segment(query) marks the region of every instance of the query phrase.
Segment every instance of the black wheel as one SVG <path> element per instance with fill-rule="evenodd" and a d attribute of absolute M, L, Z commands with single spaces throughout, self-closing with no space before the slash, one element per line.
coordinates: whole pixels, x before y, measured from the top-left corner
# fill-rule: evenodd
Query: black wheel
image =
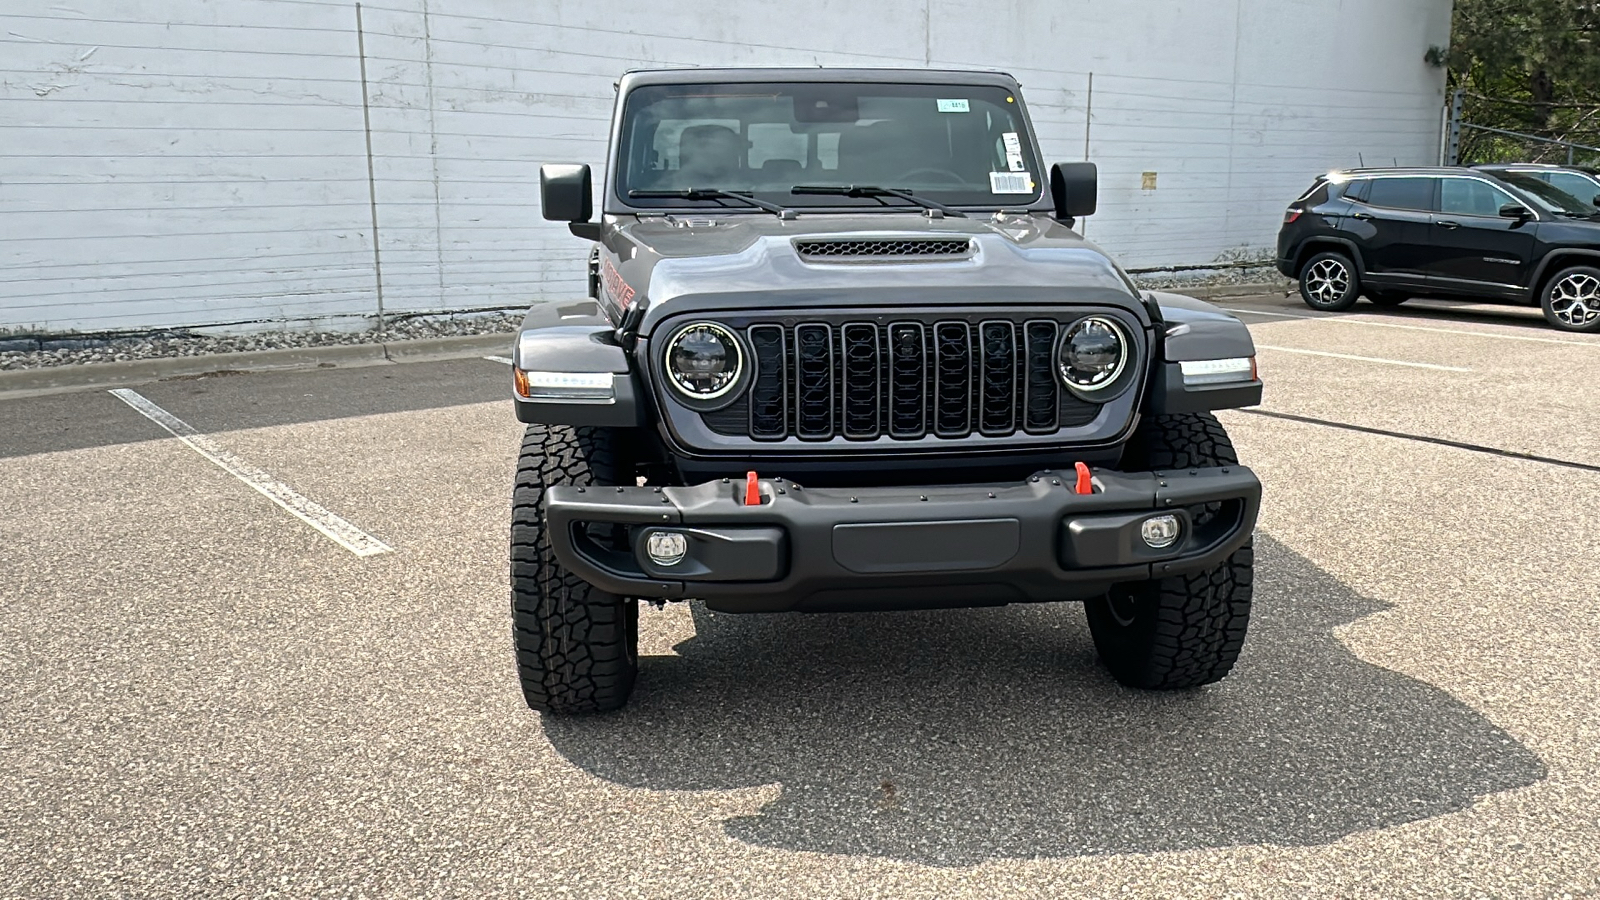
<path fill-rule="evenodd" d="M 1411 298 L 1403 293 L 1394 291 L 1367 289 L 1366 294 L 1367 299 L 1377 306 L 1389 308 L 1396 307 L 1404 303 Z"/>
<path fill-rule="evenodd" d="M 1561 330 L 1585 333 L 1600 333 L 1600 269 L 1587 266 L 1573 266 L 1556 273 L 1548 282 L 1541 293 L 1541 306 L 1545 317 L 1550 324 Z"/>
<path fill-rule="evenodd" d="M 1193 688 L 1220 680 L 1231 670 L 1245 641 L 1252 600 L 1253 548 L 1248 542 L 1216 567 L 1197 573 L 1117 586 L 1104 596 L 1086 601 L 1088 623 L 1101 660 L 1119 682 L 1130 687 L 1164 690 Z M 1238 464 L 1236 454 L 1222 425 L 1210 414 L 1152 416 L 1144 420 L 1125 454 L 1124 468 L 1132 472 Z"/>
<path fill-rule="evenodd" d="M 1303 301 L 1311 308 L 1326 311 L 1346 311 L 1355 304 L 1361 293 L 1359 276 L 1351 259 L 1343 253 L 1330 251 L 1316 254 L 1305 261 L 1299 272 L 1299 288 Z"/>
<path fill-rule="evenodd" d="M 525 430 L 514 491 L 510 557 L 514 646 L 522 690 L 529 708 L 552 714 L 580 714 L 617 710 L 627 702 L 637 675 L 638 601 L 601 591 L 564 569 L 553 554 L 546 528 L 543 499 L 545 488 L 557 485 L 619 484 L 628 475 L 618 459 L 620 442 L 613 431 L 596 428 L 532 425 Z"/>

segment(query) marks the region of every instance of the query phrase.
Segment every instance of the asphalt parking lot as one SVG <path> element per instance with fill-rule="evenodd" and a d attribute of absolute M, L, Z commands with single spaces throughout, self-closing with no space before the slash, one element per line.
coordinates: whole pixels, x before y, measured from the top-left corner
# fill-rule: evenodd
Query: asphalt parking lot
<path fill-rule="evenodd" d="M 0 896 L 75 896 L 1074 897 L 1584 897 L 1600 892 L 1600 341 L 1547 329 L 1536 311 L 1429 304 L 1327 317 L 1271 295 L 1220 301 L 1251 324 L 1268 388 L 1262 410 L 1224 414 L 1242 457 L 1264 481 L 1255 622 L 1236 674 L 1201 692 L 1158 696 L 1121 689 L 1098 666 L 1077 605 L 861 616 L 733 617 L 682 604 L 641 612 L 642 680 L 629 709 L 605 718 L 543 722 L 522 705 L 512 668 L 504 559 L 516 438 L 504 364 L 482 359 L 186 379 L 134 386 L 135 394 L 194 430 L 187 445 L 123 397 L 100 391 L 0 400 Z M 384 549 L 359 555 L 324 532 L 366 535 Z"/>

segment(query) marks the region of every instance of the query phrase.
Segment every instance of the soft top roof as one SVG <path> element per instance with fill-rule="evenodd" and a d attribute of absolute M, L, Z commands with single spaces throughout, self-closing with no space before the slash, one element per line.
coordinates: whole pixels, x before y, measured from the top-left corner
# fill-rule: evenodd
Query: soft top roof
<path fill-rule="evenodd" d="M 1020 85 L 1009 73 L 992 70 L 813 67 L 788 67 L 736 68 L 690 67 L 667 69 L 632 70 L 624 74 L 618 86 L 623 89 L 650 84 L 684 84 L 794 82 L 929 84 L 964 84 L 989 85 L 1014 89 Z"/>

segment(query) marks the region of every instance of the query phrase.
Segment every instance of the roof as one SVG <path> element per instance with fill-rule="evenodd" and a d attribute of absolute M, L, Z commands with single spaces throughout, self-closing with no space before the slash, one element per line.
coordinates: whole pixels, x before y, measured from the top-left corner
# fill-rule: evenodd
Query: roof
<path fill-rule="evenodd" d="M 1500 171 L 1560 171 L 1577 172 L 1587 174 L 1596 174 L 1597 170 L 1592 167 L 1573 165 L 1542 163 L 1490 163 L 1474 165 L 1473 168 L 1491 172 Z"/>
<path fill-rule="evenodd" d="M 1332 170 L 1329 174 L 1337 174 L 1349 176 L 1368 175 L 1450 175 L 1471 174 L 1472 168 L 1464 166 L 1416 166 L 1414 167 L 1364 167 Z"/>
<path fill-rule="evenodd" d="M 966 69 L 804 67 L 796 66 L 749 68 L 684 67 L 679 68 L 630 70 L 623 75 L 618 87 L 629 87 L 644 84 L 756 83 L 771 82 L 945 84 L 949 83 L 990 85 L 1015 89 L 1019 82 L 1010 74 L 996 70 Z"/>

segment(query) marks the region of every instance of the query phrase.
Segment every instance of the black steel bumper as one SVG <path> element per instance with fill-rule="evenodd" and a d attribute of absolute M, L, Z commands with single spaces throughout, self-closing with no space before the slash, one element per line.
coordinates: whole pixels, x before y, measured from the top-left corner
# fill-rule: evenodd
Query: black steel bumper
<path fill-rule="evenodd" d="M 1094 493 L 1076 494 L 1071 474 L 1044 472 L 1021 483 L 955 486 L 807 489 L 780 478 L 760 481 L 761 504 L 745 506 L 745 483 L 718 480 L 691 487 L 553 487 L 546 493 L 547 520 L 556 557 L 570 570 L 601 589 L 628 596 L 659 598 L 699 597 L 712 609 L 741 612 L 935 608 L 1078 599 L 1101 593 L 1113 584 L 1196 571 L 1215 565 L 1250 538 L 1259 511 L 1260 483 L 1247 468 L 1235 466 L 1155 473 L 1094 472 Z M 688 556 L 672 566 L 657 565 L 644 551 L 651 532 L 674 530 L 687 536 Z M 1172 547 L 1154 550 L 1140 536 L 1144 520 L 1163 513 L 1177 516 L 1182 534 Z M 633 552 L 621 552 L 592 538 L 596 525 L 627 525 Z"/>

